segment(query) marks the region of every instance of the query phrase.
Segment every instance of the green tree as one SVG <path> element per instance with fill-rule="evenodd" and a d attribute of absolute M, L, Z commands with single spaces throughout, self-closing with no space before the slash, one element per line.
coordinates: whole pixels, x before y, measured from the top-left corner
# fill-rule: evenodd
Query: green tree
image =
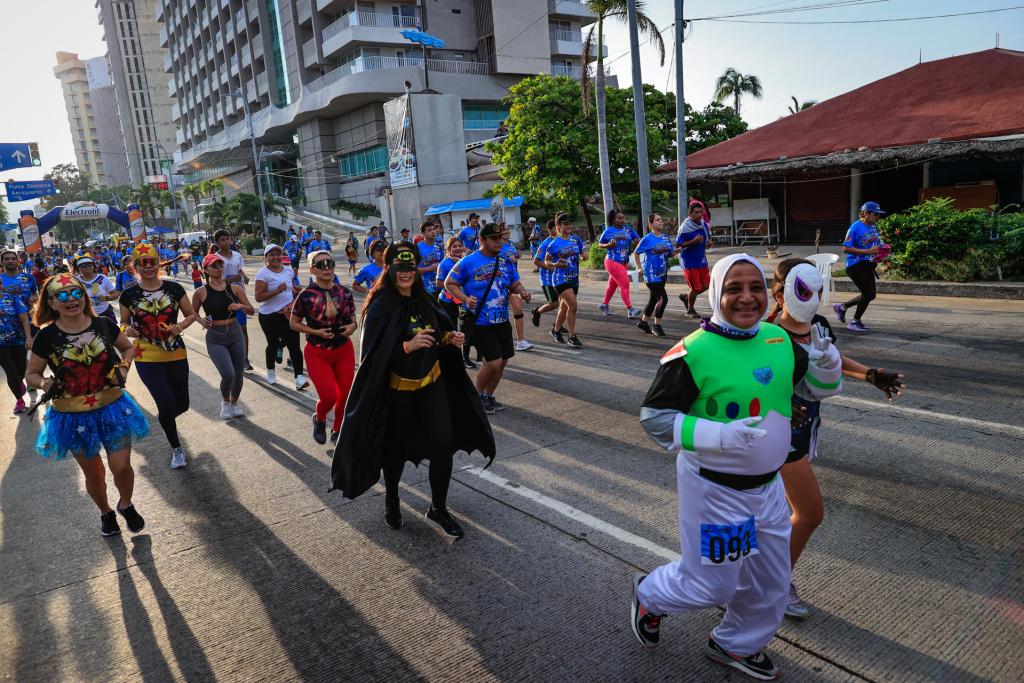
<path fill-rule="evenodd" d="M 596 130 L 598 142 L 600 184 L 604 211 L 610 210 L 613 205 L 612 182 L 612 167 L 606 122 L 606 90 L 604 64 L 604 22 L 613 18 L 621 22 L 627 22 L 627 0 L 587 0 L 586 4 L 597 20 L 591 27 L 582 45 L 582 62 L 584 66 L 581 74 L 583 113 L 589 115 L 589 65 L 591 53 L 597 56 L 594 93 L 596 108 Z M 640 34 L 649 36 L 649 41 L 659 52 L 660 64 L 665 65 L 665 47 L 661 35 L 653 21 L 645 14 L 643 0 L 636 0 L 637 26 Z"/>
<path fill-rule="evenodd" d="M 200 216 L 204 218 L 211 229 L 219 229 L 233 224 L 234 220 L 232 201 L 224 197 L 219 197 L 203 207 Z"/>
<path fill-rule="evenodd" d="M 729 98 L 733 98 L 733 108 L 736 114 L 740 116 L 740 100 L 743 95 L 749 95 L 756 99 L 760 99 L 764 93 L 758 76 L 741 74 L 735 69 L 729 66 L 716 82 L 716 88 L 713 101 L 720 102 Z"/>
<path fill-rule="evenodd" d="M 225 193 L 224 184 L 222 180 L 218 178 L 201 180 L 199 184 L 199 189 L 203 197 L 214 197 L 219 193 L 222 197 Z"/>
<path fill-rule="evenodd" d="M 741 134 L 748 130 L 748 124 L 731 108 L 713 101 L 701 111 L 693 110 L 688 103 L 685 107 L 686 114 L 686 152 L 689 154 L 714 145 Z"/>
<path fill-rule="evenodd" d="M 131 200 L 138 204 L 144 216 L 148 219 L 155 219 L 159 214 L 157 203 L 158 195 L 156 190 L 148 184 L 142 184 L 131 189 Z"/>
<path fill-rule="evenodd" d="M 808 109 L 818 103 L 817 100 L 808 100 L 801 103 L 798 100 L 795 96 L 791 96 L 792 105 L 788 107 L 789 112 L 792 114 Z"/>
<path fill-rule="evenodd" d="M 87 174 L 85 174 L 73 164 L 58 164 L 48 173 L 44 175 L 44 179 L 53 181 L 58 194 L 42 197 L 40 201 L 43 207 L 48 210 L 56 206 L 64 205 L 74 201 L 86 201 L 95 190 Z"/>
<path fill-rule="evenodd" d="M 2 198 L 0 198 L 0 222 L 5 224 L 9 222 L 9 218 L 7 206 Z"/>
<path fill-rule="evenodd" d="M 193 201 L 192 213 L 197 214 L 197 208 L 199 200 L 203 197 L 202 193 L 198 184 L 186 184 L 181 189 L 181 196 L 185 199 Z"/>

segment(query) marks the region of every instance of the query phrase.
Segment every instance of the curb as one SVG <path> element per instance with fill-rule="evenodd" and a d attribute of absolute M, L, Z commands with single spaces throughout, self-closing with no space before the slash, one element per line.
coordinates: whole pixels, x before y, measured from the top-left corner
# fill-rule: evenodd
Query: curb
<path fill-rule="evenodd" d="M 1003 283 L 995 282 L 969 282 L 965 283 L 926 281 L 893 281 L 881 279 L 877 281 L 877 293 L 910 296 L 928 296 L 968 298 L 1012 300 L 1024 300 L 1024 282 Z M 850 279 L 843 277 L 833 279 L 836 292 L 857 292 L 856 288 Z M 602 281 L 607 279 L 607 274 L 602 270 L 581 269 L 582 277 L 589 280 Z M 686 284 L 682 272 L 669 272 L 668 279 L 669 284 Z M 767 280 L 771 285 L 771 276 Z"/>

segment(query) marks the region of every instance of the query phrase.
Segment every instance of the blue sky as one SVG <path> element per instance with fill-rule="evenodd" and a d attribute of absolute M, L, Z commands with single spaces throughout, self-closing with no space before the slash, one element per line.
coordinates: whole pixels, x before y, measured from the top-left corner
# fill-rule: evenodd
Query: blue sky
<path fill-rule="evenodd" d="M 684 47 L 686 100 L 699 108 L 710 102 L 716 77 L 728 66 L 760 78 L 765 92 L 762 101 L 745 99 L 741 105 L 743 117 L 753 126 L 766 124 L 786 114 L 791 98 L 823 100 L 917 64 L 920 55 L 925 61 L 992 48 L 1000 32 L 1000 47 L 1024 51 L 1024 10 L 923 21 L 875 23 L 871 20 L 985 10 L 1024 4 L 1014 0 L 881 0 L 860 6 L 753 17 L 756 21 L 854 21 L 859 23 L 832 25 L 803 25 L 751 24 L 695 21 Z M 74 152 L 59 82 L 53 75 L 56 51 L 78 52 L 84 59 L 100 55 L 106 50 L 92 0 L 3 0 L 5 32 L 0 48 L 0 63 L 4 64 L 2 87 L 5 105 L 0 121 L 0 142 L 39 141 L 44 170 L 24 169 L 4 173 L 2 180 L 37 179 L 56 163 L 74 163 Z M 686 0 L 687 18 L 727 14 L 757 8 L 771 10 L 810 4 L 813 0 Z M 610 66 L 623 88 L 631 84 L 629 49 L 626 25 L 612 22 L 606 29 Z M 653 48 L 642 45 L 643 80 L 661 89 L 675 90 L 670 55 L 665 66 L 659 68 Z M 647 0 L 646 12 L 661 29 L 673 22 L 674 0 Z M 32 203 L 10 204 L 12 217 Z M 672 50 L 673 30 L 665 30 L 666 50 Z M 879 116 L 884 116 L 886 103 L 879 102 Z"/>

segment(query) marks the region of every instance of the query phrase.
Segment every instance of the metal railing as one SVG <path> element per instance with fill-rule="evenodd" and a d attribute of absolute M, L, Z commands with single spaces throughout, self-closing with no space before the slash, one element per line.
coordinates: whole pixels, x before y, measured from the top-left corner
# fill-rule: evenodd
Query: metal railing
<path fill-rule="evenodd" d="M 559 76 L 567 76 L 577 80 L 581 79 L 581 67 L 574 65 L 552 65 L 551 70 L 552 75 Z"/>
<path fill-rule="evenodd" d="M 427 64 L 429 70 L 434 73 L 440 73 L 462 75 L 489 75 L 489 66 L 487 63 L 456 60 L 450 60 L 428 59 Z"/>
<path fill-rule="evenodd" d="M 391 14 L 364 12 L 351 12 L 338 19 L 323 30 L 323 40 L 326 41 L 346 28 L 357 26 L 363 27 L 396 29 L 401 28 L 415 28 L 418 22 L 418 18 Z"/>
<path fill-rule="evenodd" d="M 550 34 L 552 40 L 574 43 L 582 43 L 582 32 L 562 29 L 551 29 Z"/>
<path fill-rule="evenodd" d="M 303 57 L 303 65 L 307 68 L 314 67 L 317 61 L 317 56 L 315 43 L 315 39 L 311 39 L 304 44 L 302 49 Z"/>
<path fill-rule="evenodd" d="M 394 69 L 408 67 L 421 67 L 422 59 L 417 57 L 363 56 L 356 59 L 333 70 L 308 84 L 309 89 L 315 91 L 335 82 L 340 79 L 352 74 L 383 69 Z M 431 72 L 461 75 L 489 75 L 489 66 L 485 63 L 454 60 L 440 60 L 430 59 L 426 61 Z"/>

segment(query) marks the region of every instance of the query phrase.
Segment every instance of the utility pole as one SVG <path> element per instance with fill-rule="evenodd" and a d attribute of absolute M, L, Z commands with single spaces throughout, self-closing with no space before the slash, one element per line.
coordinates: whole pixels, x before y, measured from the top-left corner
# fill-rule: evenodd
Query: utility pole
<path fill-rule="evenodd" d="M 677 131 L 676 135 L 677 153 L 677 220 L 681 223 L 686 215 L 688 203 L 686 177 L 686 156 L 685 141 L 686 137 L 684 87 L 683 62 L 683 44 L 685 29 L 685 23 L 683 17 L 683 10 L 684 0 L 675 0 L 675 36 L 676 52 L 674 56 L 675 60 L 676 80 L 676 105 Z"/>
<path fill-rule="evenodd" d="M 634 117 L 636 133 L 638 174 L 640 202 L 640 225 L 645 226 L 647 216 L 651 213 L 652 209 L 646 127 L 645 105 L 640 60 L 636 0 L 627 0 L 627 7 L 631 52 L 633 93 L 634 101 Z"/>

